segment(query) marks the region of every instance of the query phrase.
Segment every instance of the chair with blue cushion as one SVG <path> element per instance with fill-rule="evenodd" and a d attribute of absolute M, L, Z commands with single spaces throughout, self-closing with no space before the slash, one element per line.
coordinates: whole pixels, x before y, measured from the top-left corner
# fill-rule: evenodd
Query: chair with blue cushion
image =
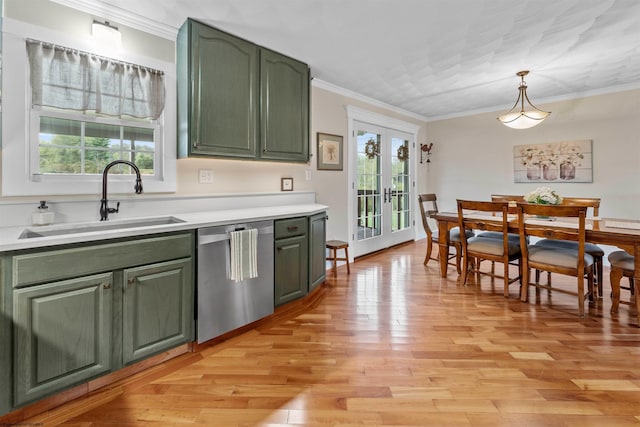
<path fill-rule="evenodd" d="M 603 293 L 603 266 L 604 250 L 598 245 L 593 243 L 585 242 L 585 252 L 591 255 L 594 259 L 595 266 L 594 269 L 594 281 L 597 285 L 598 296 L 602 299 Z M 585 206 L 593 209 L 593 216 L 598 217 L 601 198 L 576 198 L 564 197 L 560 205 L 577 206 Z M 560 247 L 564 248 L 577 249 L 577 242 L 573 241 L 562 241 L 545 239 L 541 239 L 535 245 L 550 247 Z M 551 273 L 548 273 L 547 281 L 547 285 L 551 286 Z M 539 282 L 539 270 L 536 273 L 536 282 Z"/>
<path fill-rule="evenodd" d="M 516 205 L 518 201 L 524 201 L 523 195 L 507 195 L 491 194 L 491 200 L 495 202 L 508 202 L 508 211 L 511 215 L 516 213 Z M 493 238 L 502 239 L 502 233 L 493 231 L 486 231 L 478 233 L 479 237 Z M 513 243 L 519 244 L 519 234 L 515 233 L 508 233 L 508 239 Z M 493 272 L 494 268 L 494 263 L 492 263 L 491 267 Z"/>
<path fill-rule="evenodd" d="M 517 203 L 518 217 L 522 255 L 522 267 L 523 283 L 521 289 L 521 301 L 528 301 L 528 290 L 529 286 L 578 296 L 578 310 L 581 317 L 585 315 L 584 299 L 593 300 L 593 284 L 594 258 L 589 254 L 585 252 L 585 235 L 587 206 L 567 205 L 551 205 L 524 203 Z M 576 277 L 576 290 L 561 288 L 530 281 L 530 268 L 551 273 L 563 274 Z M 576 243 L 576 247 L 530 244 L 526 240 L 531 237 L 541 237 L 554 241 L 570 241 Z M 578 219 L 576 224 L 565 226 L 559 226 L 562 222 L 548 222 L 532 221 L 532 217 L 543 216 Z M 584 285 L 585 277 L 587 278 L 587 288 L 586 293 Z M 572 221 L 564 221 L 566 225 Z"/>
<path fill-rule="evenodd" d="M 461 284 L 465 285 L 470 273 L 483 274 L 504 280 L 504 288 L 503 292 L 505 297 L 509 297 L 509 285 L 519 280 L 521 276 L 521 270 L 520 265 L 521 253 L 519 241 L 513 241 L 508 238 L 508 202 L 497 202 L 462 200 L 457 200 L 459 228 L 478 230 L 482 232 L 498 232 L 501 238 L 473 236 L 474 237 L 461 236 L 462 248 L 462 273 Z M 489 272 L 480 271 L 478 260 L 487 260 L 504 264 L 502 275 L 495 274 L 494 269 Z M 517 261 L 518 269 L 518 276 L 510 278 L 509 271 L 510 264 Z"/>
<path fill-rule="evenodd" d="M 433 247 L 434 244 L 439 245 L 439 236 L 437 230 L 432 230 L 429 224 L 428 219 L 433 215 L 438 212 L 437 198 L 434 193 L 417 195 L 424 229 L 427 235 L 427 249 L 425 258 L 423 263 L 426 267 L 430 259 L 438 260 L 438 257 L 432 257 Z M 459 227 L 454 227 L 449 232 L 449 244 L 455 248 L 455 253 L 449 255 L 448 259 L 448 263 L 455 266 L 459 275 L 461 272 L 460 261 L 461 263 L 461 240 Z M 473 232 L 467 230 L 467 235 L 473 235 Z M 455 257 L 455 264 L 449 262 L 449 261 Z M 449 254 L 449 247 L 447 251 Z"/>

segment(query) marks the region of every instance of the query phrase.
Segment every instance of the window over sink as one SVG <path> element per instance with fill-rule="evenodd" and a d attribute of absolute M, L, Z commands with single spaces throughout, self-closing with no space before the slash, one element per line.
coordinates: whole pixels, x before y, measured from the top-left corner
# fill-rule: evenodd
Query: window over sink
<path fill-rule="evenodd" d="M 4 56 L 3 163 L 2 195 L 22 195 L 98 194 L 104 167 L 113 160 L 127 160 L 136 164 L 144 176 L 145 192 L 175 192 L 176 145 L 164 135 L 175 134 L 175 64 L 122 52 L 117 59 L 91 53 L 91 46 L 62 35 L 9 20 L 5 26 Z M 130 176 L 113 176 L 113 192 L 130 193 Z M 113 167 L 110 172 L 116 175 L 130 175 L 129 167 Z M 30 37 L 36 37 L 50 41 L 42 42 Z"/>
<path fill-rule="evenodd" d="M 98 122 L 90 122 L 70 119 L 39 111 L 33 113 L 35 125 L 39 125 L 39 130 L 32 132 L 32 139 L 37 139 L 37 163 L 34 158 L 34 173 L 45 174 L 100 174 L 107 164 L 114 160 L 129 160 L 137 165 L 143 175 L 155 175 L 157 161 L 155 136 L 158 132 L 157 127 L 152 124 L 145 126 L 143 122 L 138 126 L 130 126 Z M 115 166 L 110 173 L 130 173 L 129 168 Z"/>

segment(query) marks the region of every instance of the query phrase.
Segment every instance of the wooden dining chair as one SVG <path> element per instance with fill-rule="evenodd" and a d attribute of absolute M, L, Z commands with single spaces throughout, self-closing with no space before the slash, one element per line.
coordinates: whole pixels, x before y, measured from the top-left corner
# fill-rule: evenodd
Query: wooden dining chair
<path fill-rule="evenodd" d="M 524 201 L 523 195 L 508 195 L 492 194 L 490 199 L 494 202 L 508 202 L 508 213 L 512 214 L 516 214 L 516 207 L 518 201 Z M 493 231 L 486 231 L 478 233 L 479 237 L 493 238 L 502 239 L 502 233 Z M 508 238 L 511 242 L 519 244 L 519 234 L 515 233 L 508 233 Z M 493 272 L 495 268 L 495 262 L 492 262 L 491 267 Z M 483 260 L 478 260 L 479 262 Z"/>
<path fill-rule="evenodd" d="M 462 200 L 457 200 L 458 217 L 460 229 L 468 229 L 499 233 L 502 238 L 489 238 L 477 236 L 469 237 L 461 235 L 462 249 L 462 275 L 461 282 L 464 286 L 470 273 L 483 274 L 504 280 L 504 287 L 503 292 L 505 297 L 509 297 L 509 285 L 520 279 L 520 266 L 521 252 L 519 242 L 510 241 L 508 237 L 508 202 L 497 202 Z M 491 272 L 480 271 L 477 259 L 488 260 L 503 264 L 503 275 L 497 275 L 492 267 Z M 517 261 L 518 277 L 509 277 L 509 267 L 513 261 Z"/>
<path fill-rule="evenodd" d="M 521 289 L 521 300 L 527 302 L 529 286 L 536 286 L 537 290 L 541 288 L 577 296 L 579 313 L 581 317 L 585 315 L 584 301 L 586 298 L 593 299 L 593 279 L 594 261 L 593 257 L 585 252 L 585 236 L 587 207 L 574 205 L 549 205 L 533 204 L 520 202 L 517 206 L 522 256 L 522 267 L 523 283 Z M 576 277 L 576 283 L 577 291 L 538 283 L 530 283 L 530 268 L 548 272 L 567 275 Z M 559 246 L 543 246 L 535 244 L 528 244 L 527 239 L 534 236 L 556 241 L 563 240 L 577 242 L 577 249 Z M 551 222 L 535 220 L 535 216 L 548 216 L 558 218 L 559 221 Z M 585 276 L 587 280 L 587 289 L 585 293 L 584 284 Z M 565 218 L 565 223 L 560 222 Z"/>
<path fill-rule="evenodd" d="M 509 202 L 509 210 L 508 208 L 509 213 L 516 214 L 517 212 L 517 202 L 524 202 L 524 195 L 511 195 L 495 194 L 491 194 L 491 201 L 502 202 Z"/>
<path fill-rule="evenodd" d="M 637 298 L 635 294 L 635 287 L 634 276 L 635 260 L 634 256 L 623 250 L 611 252 L 608 256 L 608 260 L 611 268 L 610 273 L 610 281 L 612 292 L 611 296 L 612 300 L 611 313 L 617 313 L 620 301 L 620 289 L 624 288 L 630 291 L 631 295 Z M 624 287 L 621 284 L 621 279 L 626 276 L 629 280 L 629 287 Z"/>
<path fill-rule="evenodd" d="M 439 235 L 437 230 L 432 230 L 429 224 L 428 219 L 438 212 L 437 199 L 435 193 L 419 194 L 418 199 L 421 216 L 424 229 L 427 235 L 427 242 L 426 255 L 423 263 L 426 267 L 430 259 L 438 260 L 437 256 L 432 258 L 433 246 L 439 244 Z M 456 227 L 449 230 L 449 240 L 450 246 L 453 246 L 455 250 L 453 254 L 450 254 L 449 246 L 447 248 L 448 258 L 447 262 L 452 265 L 455 265 L 459 275 L 461 272 L 461 246 L 460 229 Z M 467 235 L 473 235 L 472 231 L 467 231 Z M 455 264 L 448 261 L 455 258 Z"/>
<path fill-rule="evenodd" d="M 605 254 L 603 249 L 598 245 L 593 243 L 585 242 L 585 252 L 591 255 L 594 259 L 594 283 L 597 284 L 597 294 L 601 299 L 603 295 L 603 259 Z M 600 198 L 581 198 L 565 197 L 560 205 L 575 206 L 585 206 L 592 209 L 592 213 L 595 217 L 599 216 Z M 562 247 L 566 248 L 577 249 L 577 242 L 573 241 L 564 241 L 545 239 L 541 239 L 535 244 L 543 246 Z M 551 286 L 551 272 L 547 273 L 547 285 Z M 539 271 L 536 271 L 536 282 L 540 279 Z"/>

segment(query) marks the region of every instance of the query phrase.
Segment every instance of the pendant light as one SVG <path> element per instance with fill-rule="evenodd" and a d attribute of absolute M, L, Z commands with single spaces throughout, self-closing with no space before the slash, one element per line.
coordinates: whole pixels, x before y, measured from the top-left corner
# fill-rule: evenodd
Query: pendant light
<path fill-rule="evenodd" d="M 535 126 L 542 122 L 551 113 L 549 112 L 543 111 L 534 106 L 529 99 L 526 92 L 527 86 L 524 78 L 529 72 L 528 70 L 518 71 L 517 76 L 521 76 L 521 82 L 519 88 L 519 92 L 517 100 L 511 110 L 497 118 L 506 126 L 516 129 L 527 129 Z M 527 109 L 525 111 L 525 99 L 528 105 Z M 520 111 L 517 110 L 518 105 L 520 105 Z"/>

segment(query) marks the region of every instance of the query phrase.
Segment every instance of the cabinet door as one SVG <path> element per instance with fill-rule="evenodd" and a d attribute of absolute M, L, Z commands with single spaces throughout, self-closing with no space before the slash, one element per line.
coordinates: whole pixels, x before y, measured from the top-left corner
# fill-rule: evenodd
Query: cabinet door
<path fill-rule="evenodd" d="M 255 158 L 257 154 L 257 133 L 259 69 L 259 51 L 257 46 L 246 41 L 194 21 L 187 21 L 191 26 L 191 40 L 187 47 L 191 51 L 190 66 L 190 74 L 180 73 L 177 79 L 188 79 L 192 86 L 189 91 L 191 95 L 189 124 L 190 154 Z"/>
<path fill-rule="evenodd" d="M 123 315 L 123 363 L 127 364 L 187 342 L 193 340 L 193 286 L 192 259 L 187 258 L 124 270 Z"/>
<path fill-rule="evenodd" d="M 309 158 L 309 70 L 308 65 L 264 48 L 260 52 L 260 83 L 261 98 L 260 133 L 261 151 L 260 155 L 261 159 L 307 162 Z"/>
<path fill-rule="evenodd" d="M 112 302 L 113 274 L 106 273 L 14 290 L 14 349 L 13 353 L 15 374 L 14 383 L 14 404 L 18 405 L 43 397 L 112 370 L 111 353 L 112 335 Z"/>
<path fill-rule="evenodd" d="M 326 213 L 320 213 L 309 218 L 309 291 L 313 290 L 315 287 L 324 282 L 326 275 Z"/>
<path fill-rule="evenodd" d="M 0 416 L 10 411 L 12 403 L 12 374 L 13 370 L 11 365 L 12 357 L 12 348 L 11 341 L 12 333 L 11 329 L 12 325 L 12 308 L 10 304 L 11 297 L 10 292 L 11 274 L 11 256 L 0 256 L 0 344 L 0 384 Z"/>
<path fill-rule="evenodd" d="M 283 239 L 279 239 L 275 241 L 275 252 L 274 257 L 275 261 L 274 270 L 275 302 L 276 306 L 299 298 L 307 294 L 308 272 L 308 255 L 307 234 Z"/>

